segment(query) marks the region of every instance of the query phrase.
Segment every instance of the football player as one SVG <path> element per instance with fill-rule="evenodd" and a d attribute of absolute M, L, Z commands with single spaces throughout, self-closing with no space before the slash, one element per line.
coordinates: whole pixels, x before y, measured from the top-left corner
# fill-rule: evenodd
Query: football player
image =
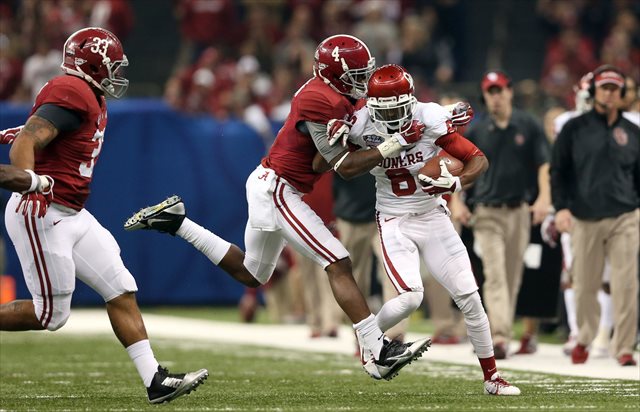
<path fill-rule="evenodd" d="M 353 277 L 348 252 L 311 208 L 302 201 L 302 196 L 310 191 L 320 176 L 314 169 L 315 156 L 341 163 L 336 157 L 344 152 L 342 148 L 329 145 L 327 138 L 327 123 L 332 119 L 349 119 L 353 114 L 356 101 L 366 96 L 367 82 L 375 67 L 375 61 L 366 45 L 360 39 L 347 35 L 334 35 L 322 41 L 315 51 L 314 74 L 294 95 L 291 105 L 291 111 L 267 155 L 248 178 L 246 183 L 249 217 L 245 232 L 245 252 L 185 217 L 185 207 L 179 196 L 172 196 L 159 204 L 143 209 L 127 220 L 124 226 L 126 230 L 152 229 L 178 236 L 186 240 L 234 278 L 249 287 L 256 287 L 267 282 L 272 275 L 279 255 L 286 243 L 325 268 L 336 300 L 353 323 L 359 341 L 362 364 L 367 373 L 375 379 L 392 379 L 398 370 L 421 355 L 431 343 L 427 338 L 406 344 L 385 339 Z M 354 153 L 359 160 L 373 166 L 382 158 L 394 157 L 404 149 L 403 143 L 396 139 L 379 146 L 377 151 Z M 406 142 L 411 143 L 412 136 L 406 136 Z"/>
<path fill-rule="evenodd" d="M 344 140 L 344 133 L 348 132 L 350 141 L 374 153 L 376 148 L 392 139 L 412 133 L 420 137 L 402 152 L 384 159 L 379 156 L 378 163 L 369 171 L 376 177 L 377 221 L 386 271 L 399 295 L 386 302 L 375 319 L 383 332 L 408 316 L 421 305 L 424 290 L 420 273 L 420 259 L 424 262 L 430 273 L 444 286 L 464 315 L 469 338 L 479 359 L 484 375 L 484 392 L 493 395 L 519 395 L 521 390 L 502 379 L 496 368 L 489 322 L 482 303 L 466 249 L 448 216 L 449 212 L 441 195 L 454 193 L 471 185 L 488 167 L 488 161 L 480 150 L 457 131 L 453 124 L 451 111 L 435 103 L 418 102 L 415 97 L 412 77 L 402 66 L 386 65 L 377 69 L 369 79 L 367 105 L 355 113 L 356 121 L 351 125 L 332 126 L 339 136 L 329 136 L 335 141 Z M 441 149 L 464 162 L 464 167 L 459 176 L 449 174 L 443 159 L 440 161 L 441 175 L 436 179 L 420 174 L 420 170 L 428 160 L 434 157 Z M 355 153 L 347 151 L 340 163 L 332 163 L 337 172 L 342 174 L 342 168 L 351 165 L 359 172 L 365 167 L 350 161 Z M 456 106 L 456 121 L 462 124 L 471 120 L 472 112 L 463 104 Z"/>
<path fill-rule="evenodd" d="M 16 300 L 0 306 L 0 330 L 20 331 L 27 330 L 58 330 L 69 319 L 72 296 L 77 278 L 88 285 L 103 297 L 114 332 L 134 363 L 147 390 L 149 403 L 162 403 L 191 392 L 207 378 L 208 372 L 204 369 L 189 373 L 172 374 L 159 365 L 152 351 L 135 297 L 137 286 L 133 277 L 123 264 L 118 245 L 113 237 L 84 207 L 87 198 L 94 168 L 101 150 L 107 121 L 106 95 L 118 98 L 125 94 L 129 81 L 121 75 L 121 70 L 129 64 L 121 43 L 110 31 L 91 27 L 74 32 L 64 44 L 62 70 L 66 73 L 52 79 L 39 91 L 25 127 L 2 132 L 3 142 L 13 143 L 10 152 L 11 166 L 4 165 L 0 172 L 3 187 L 15 191 L 6 205 L 5 220 L 7 231 L 15 247 L 32 300 Z"/>

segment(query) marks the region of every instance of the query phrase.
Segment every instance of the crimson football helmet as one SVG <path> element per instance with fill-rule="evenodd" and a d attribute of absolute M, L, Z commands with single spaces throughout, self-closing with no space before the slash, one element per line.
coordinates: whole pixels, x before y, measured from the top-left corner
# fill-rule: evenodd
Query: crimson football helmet
<path fill-rule="evenodd" d="M 62 69 L 65 73 L 83 78 L 94 87 L 116 98 L 120 98 L 127 90 L 129 81 L 122 76 L 123 67 L 128 66 L 128 59 L 124 53 L 122 44 L 114 34 L 104 29 L 96 27 L 89 27 L 77 31 L 68 37 L 64 45 Z"/>
<path fill-rule="evenodd" d="M 339 93 L 358 99 L 366 97 L 367 82 L 375 68 L 375 61 L 366 45 L 356 37 L 348 35 L 334 35 L 321 42 L 315 51 L 314 66 L 314 75 L 319 77 Z"/>
<path fill-rule="evenodd" d="M 390 135 L 396 132 L 402 133 L 410 128 L 418 100 L 414 96 L 414 83 L 412 77 L 403 67 L 391 63 L 375 70 L 368 83 L 368 96 L 366 105 L 375 127 L 378 132 L 385 135 Z"/>

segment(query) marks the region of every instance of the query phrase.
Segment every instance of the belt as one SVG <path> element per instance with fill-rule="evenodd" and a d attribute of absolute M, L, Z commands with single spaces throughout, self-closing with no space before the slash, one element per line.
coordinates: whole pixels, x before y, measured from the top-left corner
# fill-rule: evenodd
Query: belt
<path fill-rule="evenodd" d="M 523 203 L 523 201 L 513 201 L 509 202 L 482 202 L 477 205 L 487 207 L 494 208 L 505 208 L 510 209 L 519 208 Z"/>

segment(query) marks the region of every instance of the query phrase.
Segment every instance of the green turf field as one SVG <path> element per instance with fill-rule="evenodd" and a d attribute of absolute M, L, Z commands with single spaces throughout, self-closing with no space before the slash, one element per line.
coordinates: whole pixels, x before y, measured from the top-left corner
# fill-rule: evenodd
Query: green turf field
<path fill-rule="evenodd" d="M 638 410 L 640 406 L 640 383 L 636 381 L 599 380 L 511 371 L 506 373 L 508 379 L 518 383 L 524 394 L 519 397 L 492 397 L 483 395 L 479 368 L 430 362 L 427 357 L 409 366 L 392 382 L 375 381 L 366 376 L 354 358 L 343 355 L 324 355 L 282 350 L 218 344 L 179 342 L 175 340 L 155 340 L 153 344 L 158 360 L 170 369 L 182 370 L 206 367 L 211 372 L 208 381 L 196 391 L 171 403 L 160 406 L 147 404 L 142 384 L 126 353 L 112 335 L 82 337 L 43 332 L 9 333 L 3 331 L 0 335 L 0 410 L 73 411 L 85 410 L 108 411 L 152 410 L 211 411 L 403 411 L 425 410 L 482 411 L 500 410 L 611 411 Z"/>

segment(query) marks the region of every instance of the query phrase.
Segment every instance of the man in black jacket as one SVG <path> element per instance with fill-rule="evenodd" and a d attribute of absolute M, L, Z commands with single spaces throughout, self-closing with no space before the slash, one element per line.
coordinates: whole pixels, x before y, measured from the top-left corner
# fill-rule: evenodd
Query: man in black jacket
<path fill-rule="evenodd" d="M 619 110 L 621 99 L 624 95 L 625 77 L 617 67 L 606 65 L 596 69 L 589 90 L 594 102 L 593 110 L 569 121 L 561 131 L 554 146 L 551 165 L 552 198 L 556 211 L 556 228 L 562 232 L 570 232 L 572 236 L 572 250 L 574 257 L 571 273 L 575 294 L 579 333 L 576 346 L 572 352 L 572 363 L 585 363 L 588 357 L 587 347 L 593 340 L 597 332 L 600 312 L 596 294 L 602 283 L 602 275 L 605 259 L 611 263 L 611 294 L 613 303 L 614 323 L 613 352 L 621 366 L 632 366 L 637 364 L 633 357 L 638 321 L 638 273 L 640 182 L 640 129 L 622 116 Z"/>

